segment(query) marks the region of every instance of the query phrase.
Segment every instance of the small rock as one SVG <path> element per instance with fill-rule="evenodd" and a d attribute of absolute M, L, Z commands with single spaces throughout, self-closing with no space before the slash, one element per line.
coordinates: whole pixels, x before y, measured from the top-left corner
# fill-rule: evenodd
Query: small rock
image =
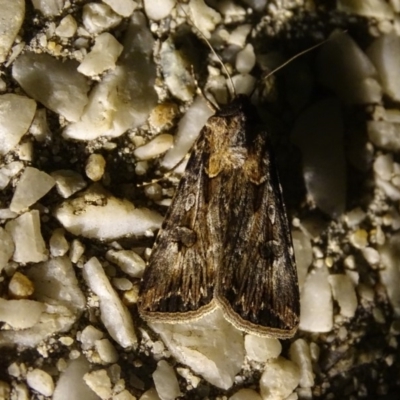
<path fill-rule="evenodd" d="M 310 349 L 307 342 L 303 339 L 299 339 L 291 344 L 289 352 L 291 360 L 296 363 L 300 370 L 300 378 L 299 383 L 302 388 L 314 387 L 314 377 Z"/>
<path fill-rule="evenodd" d="M 148 18 L 153 20 L 158 21 L 169 16 L 176 3 L 176 0 L 144 0 L 144 7 L 146 14 Z"/>
<path fill-rule="evenodd" d="M 259 362 L 265 362 L 272 358 L 277 358 L 280 354 L 282 350 L 282 347 L 278 339 L 272 338 L 254 336 L 249 334 L 245 336 L 245 344 L 246 354 L 249 359 Z"/>
<path fill-rule="evenodd" d="M 105 32 L 96 37 L 95 43 L 90 52 L 87 54 L 78 68 L 79 72 L 87 76 L 93 76 L 98 75 L 109 69 L 114 68 L 117 60 L 121 53 L 122 53 L 123 47 L 111 34 Z"/>
<path fill-rule="evenodd" d="M 117 362 L 119 357 L 117 352 L 115 348 L 111 342 L 107 339 L 103 339 L 101 340 L 97 340 L 95 343 L 95 348 L 97 351 L 101 359 L 104 363 L 109 364 Z"/>
<path fill-rule="evenodd" d="M 145 145 L 138 148 L 134 150 L 134 156 L 141 160 L 146 160 L 154 158 L 167 151 L 173 144 L 173 136 L 169 134 L 160 134 L 154 138 L 149 142 Z"/>
<path fill-rule="evenodd" d="M 97 341 L 101 340 L 104 336 L 103 332 L 91 325 L 87 325 L 82 331 L 79 339 L 82 344 L 82 348 L 83 350 L 87 350 L 93 348 L 96 342 Z"/>
<path fill-rule="evenodd" d="M 85 170 L 87 177 L 93 181 L 98 181 L 103 177 L 105 170 L 106 162 L 104 158 L 101 154 L 91 154 L 88 159 L 86 165 Z"/>
<path fill-rule="evenodd" d="M 349 239 L 351 244 L 355 247 L 359 249 L 361 249 L 365 248 L 368 244 L 368 234 L 366 230 L 362 229 L 357 230 L 351 234 Z"/>
<path fill-rule="evenodd" d="M 131 0 L 103 0 L 103 2 L 107 4 L 113 11 L 125 18 L 131 16 L 133 12 L 137 7 L 137 5 L 135 1 Z"/>
<path fill-rule="evenodd" d="M 112 9 L 108 5 L 101 3 L 92 3 L 84 4 L 82 14 L 82 21 L 87 31 L 93 34 L 98 34 L 102 32 L 113 28 L 117 26 L 121 22 L 122 18 L 118 14 L 114 13 Z"/>
<path fill-rule="evenodd" d="M 62 19 L 59 24 L 55 31 L 56 35 L 60 37 L 70 38 L 71 37 L 75 35 L 78 26 L 76 20 L 74 19 L 72 15 L 68 15 Z"/>
<path fill-rule="evenodd" d="M 85 382 L 92 390 L 95 393 L 103 400 L 109 400 L 112 396 L 112 386 L 111 381 L 108 375 L 106 370 L 102 369 L 91 372 L 86 373 L 83 378 Z"/>
<path fill-rule="evenodd" d="M 69 198 L 75 193 L 83 189 L 87 186 L 86 182 L 80 174 L 74 171 L 70 170 L 60 170 L 54 171 L 51 175 L 56 183 L 56 189 L 59 194 L 64 198 Z"/>
<path fill-rule="evenodd" d="M 64 229 L 60 228 L 57 228 L 53 233 L 50 238 L 49 245 L 50 243 L 50 250 L 51 254 L 53 257 L 57 257 L 62 256 L 66 254 L 69 248 L 69 246 L 68 242 L 65 237 L 65 233 Z"/>
<path fill-rule="evenodd" d="M 39 262 L 47 259 L 47 253 L 45 243 L 41 234 L 39 211 L 34 210 L 23 214 L 17 218 L 8 222 L 5 227 L 7 232 L 12 236 L 15 246 L 15 250 L 13 256 L 13 260 L 20 263 Z"/>
<path fill-rule="evenodd" d="M 242 74 L 249 74 L 254 67 L 256 62 L 256 59 L 253 46 L 251 44 L 247 44 L 244 49 L 238 52 L 236 56 L 236 64 L 235 64 L 237 71 L 241 73 Z"/>
<path fill-rule="evenodd" d="M 17 271 L 16 271 L 9 283 L 8 287 L 9 293 L 12 298 L 19 299 L 27 298 L 33 294 L 34 290 L 34 286 L 31 280 L 23 274 Z"/>
<path fill-rule="evenodd" d="M 42 370 L 38 369 L 34 369 L 27 373 L 27 384 L 33 389 L 41 394 L 45 396 L 52 396 L 54 389 L 54 383 L 52 377 L 46 372 Z"/>
<path fill-rule="evenodd" d="M 106 259 L 111 262 L 119 266 L 123 272 L 134 278 L 142 278 L 143 274 L 146 264 L 144 260 L 136 253 L 130 250 L 109 250 L 106 254 Z"/>
<path fill-rule="evenodd" d="M 17 329 L 26 329 L 32 327 L 39 322 L 40 317 L 45 310 L 45 305 L 42 303 L 37 301 L 24 299 L 18 300 L 5 300 L 0 297 L 0 321 L 4 322 L 11 326 L 12 328 Z"/>
<path fill-rule="evenodd" d="M 162 130 L 160 129 L 166 128 L 170 126 L 177 115 L 179 111 L 178 106 L 174 103 L 165 102 L 157 105 L 151 112 L 149 118 L 149 122 L 152 127 L 157 130 Z"/>
<path fill-rule="evenodd" d="M 12 237 L 6 230 L 0 227 L 0 274 L 2 270 L 6 265 L 14 253 L 15 247 Z"/>
<path fill-rule="evenodd" d="M 153 374 L 153 380 L 158 394 L 161 400 L 173 400 L 180 396 L 181 394 L 178 381 L 174 369 L 164 360 L 158 361 L 157 367 Z"/>

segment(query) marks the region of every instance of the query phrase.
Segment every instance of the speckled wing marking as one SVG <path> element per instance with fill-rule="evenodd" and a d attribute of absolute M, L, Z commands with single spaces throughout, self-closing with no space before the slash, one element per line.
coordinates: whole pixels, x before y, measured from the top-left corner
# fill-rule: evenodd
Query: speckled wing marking
<path fill-rule="evenodd" d="M 299 293 L 296 269 L 290 232 L 278 177 L 268 145 L 266 132 L 260 129 L 256 113 L 247 97 L 240 96 L 211 117 L 201 132 L 164 223 L 158 236 L 142 282 L 139 304 L 139 311 L 145 319 L 163 322 L 177 322 L 197 318 L 219 306 L 227 319 L 239 329 L 258 335 L 285 338 L 293 336 L 297 328 L 299 320 Z"/>

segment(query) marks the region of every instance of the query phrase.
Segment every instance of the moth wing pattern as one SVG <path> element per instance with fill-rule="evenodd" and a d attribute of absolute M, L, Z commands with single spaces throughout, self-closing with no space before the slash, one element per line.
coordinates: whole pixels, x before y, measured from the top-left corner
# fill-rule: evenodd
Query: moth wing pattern
<path fill-rule="evenodd" d="M 247 97 L 239 96 L 232 104 L 220 113 L 228 127 L 227 132 L 221 136 L 230 138 L 218 146 L 224 149 L 221 153 L 222 160 L 213 179 L 213 200 L 209 206 L 208 223 L 211 232 L 215 229 L 214 238 L 219 239 L 215 232 L 220 232 L 222 243 L 214 295 L 216 301 L 222 309 L 227 319 L 239 329 L 258 335 L 285 338 L 293 336 L 299 324 L 299 293 L 297 273 L 290 231 L 278 175 L 269 143 L 268 136 L 259 123 L 257 113 Z"/>
<path fill-rule="evenodd" d="M 231 221 L 226 233 L 223 258 L 218 271 L 215 296 L 227 319 L 239 329 L 258 335 L 282 338 L 292 337 L 297 329 L 299 321 L 299 292 L 297 274 L 290 231 L 283 199 L 281 187 L 268 142 L 268 138 L 265 132 L 259 131 L 253 140 L 245 164 L 235 175 L 221 176 L 227 189 L 231 188 L 231 199 L 228 194 L 221 200 L 225 205 L 227 221 Z M 243 182 L 239 187 L 236 182 Z"/>
<path fill-rule="evenodd" d="M 138 305 L 140 314 L 146 319 L 164 322 L 174 322 L 196 318 L 215 307 L 213 300 L 215 277 L 214 263 L 207 256 L 211 245 L 209 233 L 203 223 L 206 219 L 207 205 L 203 186 L 208 178 L 204 172 L 204 166 L 209 154 L 209 150 L 203 134 L 200 133 L 186 167 L 186 172 L 181 179 L 172 202 L 169 208 L 152 250 L 148 265 L 145 270 L 141 285 Z"/>

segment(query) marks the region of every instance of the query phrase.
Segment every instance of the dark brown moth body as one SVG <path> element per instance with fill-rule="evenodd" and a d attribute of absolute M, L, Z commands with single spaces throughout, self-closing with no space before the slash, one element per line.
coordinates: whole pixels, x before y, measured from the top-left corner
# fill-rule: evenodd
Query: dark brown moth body
<path fill-rule="evenodd" d="M 176 323 L 198 318 L 219 306 L 223 311 L 225 318 L 240 330 L 259 335 L 284 338 L 293 337 L 299 322 L 299 289 L 290 231 L 276 168 L 273 162 L 266 132 L 261 128 L 255 110 L 246 96 L 241 95 L 213 115 L 200 133 L 176 193 L 157 238 L 142 281 L 139 300 L 139 312 L 146 320 Z"/>

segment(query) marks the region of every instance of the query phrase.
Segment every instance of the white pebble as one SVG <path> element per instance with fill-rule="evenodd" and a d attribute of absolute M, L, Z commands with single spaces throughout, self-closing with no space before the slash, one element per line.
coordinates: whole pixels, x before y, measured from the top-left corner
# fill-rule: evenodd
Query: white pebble
<path fill-rule="evenodd" d="M 104 158 L 101 154 L 92 154 L 88 157 L 85 168 L 85 172 L 88 178 L 95 182 L 100 180 L 103 176 L 105 171 L 106 162 Z"/>
<path fill-rule="evenodd" d="M 351 318 L 354 317 L 358 304 L 356 295 L 355 290 L 353 284 L 351 280 L 347 275 L 341 274 L 333 274 L 328 277 L 329 283 L 331 284 L 333 296 L 338 303 L 340 308 L 341 315 L 347 318 Z"/>
<path fill-rule="evenodd" d="M 74 171 L 70 170 L 57 170 L 50 174 L 56 182 L 56 190 L 63 198 L 67 198 L 72 196 L 73 194 L 86 187 L 86 183 L 82 176 L 78 173 Z"/>
<path fill-rule="evenodd" d="M 83 376 L 85 382 L 92 390 L 94 392 L 103 400 L 109 400 L 112 396 L 112 386 L 111 381 L 108 375 L 106 370 L 102 369 L 91 372 L 87 373 Z"/>
<path fill-rule="evenodd" d="M 80 335 L 79 339 L 82 344 L 82 348 L 83 350 L 87 350 L 93 347 L 94 347 L 96 341 L 102 339 L 104 335 L 103 332 L 91 325 L 87 325 L 82 331 Z"/>
<path fill-rule="evenodd" d="M 301 387 L 314 387 L 314 376 L 312 368 L 312 363 L 310 349 L 307 342 L 303 339 L 299 339 L 291 344 L 289 352 L 291 360 L 296 363 L 300 370 L 300 379 L 299 383 Z"/>
<path fill-rule="evenodd" d="M 373 266 L 379 263 L 380 261 L 380 256 L 379 252 L 375 249 L 371 247 L 366 247 L 362 249 L 361 250 L 361 251 L 364 257 L 368 263 L 372 266 Z"/>
<path fill-rule="evenodd" d="M 71 260 L 72 263 L 77 263 L 81 257 L 84 253 L 85 249 L 85 247 L 83 243 L 77 239 L 74 239 L 71 244 L 69 256 Z"/>
<path fill-rule="evenodd" d="M 330 286 L 328 280 L 328 271 L 326 267 L 322 267 L 309 273 L 306 279 L 301 293 L 300 300 L 301 304 L 300 329 L 311 332 L 330 332 L 333 326 L 333 306 Z"/>
<path fill-rule="evenodd" d="M 57 228 L 53 233 L 50 238 L 49 245 L 50 243 L 50 253 L 55 257 L 61 256 L 65 255 L 69 248 L 69 246 L 68 242 L 65 237 L 65 233 L 64 229 L 60 228 Z"/>
<path fill-rule="evenodd" d="M 360 224 L 366 217 L 366 213 L 359 207 L 353 209 L 345 214 L 345 218 L 346 224 L 350 227 L 354 227 Z"/>
<path fill-rule="evenodd" d="M 14 148 L 20 141 L 23 136 L 27 132 L 35 114 L 36 108 L 36 103 L 35 101 L 24 96 L 9 93 L 7 94 L 0 95 L 0 122 L 1 130 L 0 155 L 4 155 Z"/>
<path fill-rule="evenodd" d="M 158 361 L 157 367 L 153 374 L 153 378 L 156 389 L 159 396 L 161 400 L 173 400 L 180 396 L 181 394 L 178 381 L 174 369 L 164 360 Z"/>
<path fill-rule="evenodd" d="M 45 243 L 41 234 L 40 223 L 40 218 L 38 209 L 23 214 L 17 218 L 8 222 L 6 225 L 6 230 L 12 237 L 16 247 L 13 256 L 13 261 L 24 263 L 45 261 L 47 258 L 47 253 Z"/>
<path fill-rule="evenodd" d="M 265 362 L 272 358 L 277 358 L 280 354 L 282 350 L 282 347 L 278 339 L 272 338 L 254 336 L 249 334 L 245 336 L 245 344 L 246 354 L 249 359 L 259 362 Z"/>
<path fill-rule="evenodd" d="M 379 175 L 380 178 L 386 181 L 388 181 L 392 178 L 394 163 L 392 154 L 385 154 L 377 157 L 374 162 L 373 167 L 375 173 Z"/>
<path fill-rule="evenodd" d="M 134 150 L 134 155 L 140 160 L 146 160 L 151 159 L 161 154 L 166 152 L 173 144 L 174 139 L 172 135 L 168 134 L 160 134 L 154 138 L 149 142 L 143 146 L 139 147 Z"/>
<path fill-rule="evenodd" d="M 253 46 L 251 44 L 247 44 L 244 49 L 243 49 L 237 53 L 236 58 L 236 63 L 235 65 L 237 70 L 242 74 L 247 74 L 251 72 L 255 65 L 256 59 Z"/>
<path fill-rule="evenodd" d="M 72 15 L 68 15 L 62 19 L 59 24 L 55 31 L 56 35 L 60 37 L 64 37 L 68 38 L 72 37 L 76 33 L 77 27 L 78 26 L 76 21 L 73 17 Z"/>
<path fill-rule="evenodd" d="M 265 369 L 260 380 L 260 389 L 261 395 L 264 400 L 287 399 L 288 397 L 299 384 L 300 376 L 300 371 L 296 364 L 279 356 L 278 359 L 266 364 Z"/>
<path fill-rule="evenodd" d="M 5 300 L 0 297 L 0 321 L 4 322 L 8 324 L 15 329 L 26 329 L 31 327 L 38 323 L 40 318 L 42 314 L 45 310 L 45 304 L 37 301 L 24 299 L 16 300 Z"/>
<path fill-rule="evenodd" d="M 163 221 L 163 217 L 155 211 L 144 208 L 137 208 L 128 200 L 116 198 L 98 188 L 92 187 L 78 197 L 71 200 L 67 200 L 56 209 L 54 214 L 66 230 L 76 235 L 80 235 L 91 238 L 96 238 L 102 240 L 111 240 L 130 235 L 145 235 L 148 231 L 152 231 L 158 229 Z"/>
<path fill-rule="evenodd" d="M 106 275 L 102 266 L 96 258 L 91 258 L 84 266 L 83 275 L 86 282 L 94 293 L 99 297 L 100 303 L 101 320 L 107 329 L 111 337 L 124 348 L 135 346 L 137 344 L 137 340 L 131 315 L 126 307 L 121 301 L 118 295 L 112 287 Z"/>
<path fill-rule="evenodd" d="M 95 347 L 101 359 L 104 363 L 109 364 L 114 363 L 118 361 L 118 354 L 115 348 L 111 342 L 107 339 L 103 339 L 101 340 L 97 340 L 95 343 Z"/>
<path fill-rule="evenodd" d="M 113 11 L 125 18 L 131 16 L 134 10 L 136 9 L 137 5 L 135 1 L 131 0 L 101 0 L 105 3 L 110 6 Z"/>
<path fill-rule="evenodd" d="M 45 396 L 52 396 L 54 389 L 54 383 L 52 377 L 46 372 L 42 370 L 38 369 L 34 369 L 27 373 L 27 384 L 33 389 Z"/>
<path fill-rule="evenodd" d="M 123 49 L 123 47 L 110 33 L 106 32 L 101 34 L 96 38 L 95 43 L 91 50 L 84 58 L 77 70 L 81 73 L 87 76 L 93 76 L 98 75 L 109 69 L 114 68 L 117 60 Z"/>
<path fill-rule="evenodd" d="M 146 264 L 144 260 L 136 253 L 130 250 L 109 250 L 106 254 L 106 259 L 111 262 L 119 266 L 123 272 L 134 278 L 142 278 L 143 274 Z"/>
<path fill-rule="evenodd" d="M 160 20 L 169 16 L 174 6 L 175 6 L 176 0 L 144 0 L 144 8 L 148 18 L 156 21 Z"/>
<path fill-rule="evenodd" d="M 237 94 L 242 94 L 249 95 L 253 92 L 256 81 L 256 80 L 252 75 L 248 74 L 238 74 L 240 75 L 236 75 L 232 76 L 232 80 L 235 87 L 235 90 Z"/>
<path fill-rule="evenodd" d="M 253 27 L 249 24 L 243 24 L 234 29 L 231 33 L 229 37 L 229 43 L 233 45 L 235 45 L 241 48 L 243 48 L 245 45 L 247 37 Z"/>
<path fill-rule="evenodd" d="M 114 12 L 108 5 L 100 3 L 92 3 L 84 4 L 82 15 L 82 21 L 87 31 L 93 34 L 97 34 L 112 28 L 116 26 L 121 22 L 122 18 Z"/>

